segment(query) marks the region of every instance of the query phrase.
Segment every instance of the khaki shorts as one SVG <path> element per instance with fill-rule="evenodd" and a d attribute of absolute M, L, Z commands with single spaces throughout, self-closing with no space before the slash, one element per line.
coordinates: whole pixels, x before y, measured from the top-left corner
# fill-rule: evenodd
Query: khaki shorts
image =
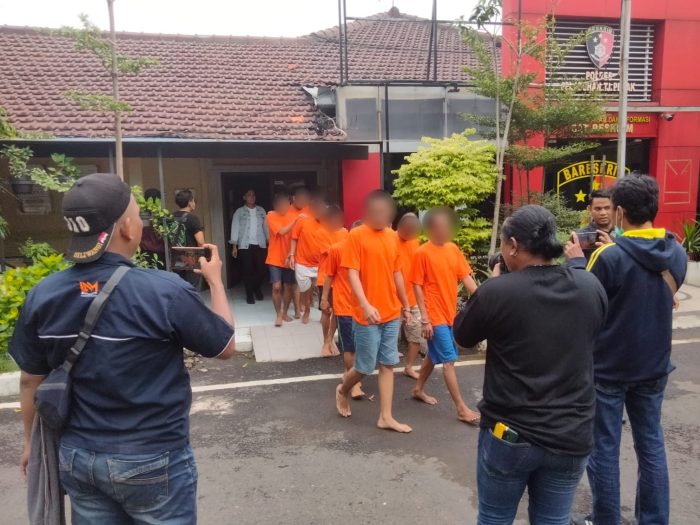
<path fill-rule="evenodd" d="M 295 275 L 299 290 L 303 293 L 308 291 L 315 283 L 318 273 L 318 268 L 305 266 L 297 263 L 295 266 Z"/>
<path fill-rule="evenodd" d="M 422 336 L 422 329 L 420 311 L 417 305 L 411 308 L 412 320 L 411 324 L 404 324 L 403 327 L 406 338 L 409 343 L 416 343 L 424 345 L 426 341 Z"/>

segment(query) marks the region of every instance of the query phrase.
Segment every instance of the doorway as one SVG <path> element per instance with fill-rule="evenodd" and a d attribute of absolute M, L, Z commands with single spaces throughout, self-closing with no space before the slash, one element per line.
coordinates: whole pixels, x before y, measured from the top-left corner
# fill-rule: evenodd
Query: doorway
<path fill-rule="evenodd" d="M 222 204 L 225 240 L 227 245 L 227 286 L 232 287 L 239 283 L 241 278 L 240 266 L 237 260 L 232 258 L 228 243 L 231 231 L 231 222 L 235 211 L 243 205 L 243 195 L 250 189 L 256 192 L 257 204 L 267 211 L 271 210 L 273 196 L 276 189 L 283 187 L 289 188 L 298 185 L 304 185 L 310 189 L 315 189 L 317 176 L 316 171 L 300 171 L 298 172 L 221 172 Z"/>

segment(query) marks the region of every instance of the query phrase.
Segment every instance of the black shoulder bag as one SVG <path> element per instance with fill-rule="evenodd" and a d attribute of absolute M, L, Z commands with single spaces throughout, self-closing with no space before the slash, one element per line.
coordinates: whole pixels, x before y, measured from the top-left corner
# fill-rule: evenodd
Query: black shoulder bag
<path fill-rule="evenodd" d="M 69 351 L 63 364 L 59 367 L 51 371 L 35 392 L 35 408 L 45 425 L 56 431 L 61 431 L 67 424 L 70 416 L 72 395 L 71 372 L 89 340 L 111 293 L 130 268 L 126 266 L 120 266 L 111 276 L 99 294 L 94 298 L 89 307 L 79 335 Z"/>

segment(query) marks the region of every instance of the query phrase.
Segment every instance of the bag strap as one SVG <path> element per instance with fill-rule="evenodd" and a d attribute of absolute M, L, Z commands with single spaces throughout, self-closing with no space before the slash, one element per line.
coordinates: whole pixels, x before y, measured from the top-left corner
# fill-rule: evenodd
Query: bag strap
<path fill-rule="evenodd" d="M 112 292 L 123 277 L 132 267 L 127 266 L 119 266 L 106 283 L 103 288 L 91 303 L 86 314 L 82 327 L 76 340 L 70 349 L 62 366 L 69 373 L 77 361 L 88 342 L 97 323 Z"/>
<path fill-rule="evenodd" d="M 672 296 L 676 296 L 675 295 L 678 290 L 678 287 L 674 278 L 669 270 L 665 270 L 660 273 L 663 279 L 670 289 Z"/>

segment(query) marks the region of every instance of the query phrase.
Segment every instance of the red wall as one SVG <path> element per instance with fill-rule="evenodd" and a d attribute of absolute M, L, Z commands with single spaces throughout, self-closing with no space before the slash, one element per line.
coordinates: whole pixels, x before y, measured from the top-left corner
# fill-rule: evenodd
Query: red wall
<path fill-rule="evenodd" d="M 367 159 L 363 160 L 343 160 L 341 165 L 343 200 L 343 206 L 346 225 L 349 229 L 353 222 L 361 218 L 364 198 L 371 191 L 382 188 L 381 177 L 381 165 L 379 153 L 369 153 Z"/>
<path fill-rule="evenodd" d="M 632 5 L 632 20 L 656 22 L 652 103 L 630 103 L 630 107 L 639 106 L 700 106 L 700 76 L 695 67 L 700 61 L 700 0 L 633 0 Z M 658 179 L 660 187 L 660 212 L 656 224 L 677 231 L 681 221 L 695 218 L 700 170 L 700 112 L 668 111 L 674 114 L 673 121 L 659 120 L 658 135 L 652 142 L 650 156 L 650 174 Z M 595 23 L 607 20 L 620 21 L 620 0 L 522 0 L 523 20 L 535 21 L 550 13 L 561 19 L 581 19 Z M 518 0 L 503 0 L 504 19 L 517 19 Z M 541 171 L 535 176 L 531 176 L 531 189 L 537 191 L 543 189 Z M 512 63 L 507 46 L 503 46 L 503 70 L 508 73 Z M 504 25 L 504 37 L 515 41 L 515 27 Z M 519 191 L 516 173 L 511 182 L 515 191 Z"/>

